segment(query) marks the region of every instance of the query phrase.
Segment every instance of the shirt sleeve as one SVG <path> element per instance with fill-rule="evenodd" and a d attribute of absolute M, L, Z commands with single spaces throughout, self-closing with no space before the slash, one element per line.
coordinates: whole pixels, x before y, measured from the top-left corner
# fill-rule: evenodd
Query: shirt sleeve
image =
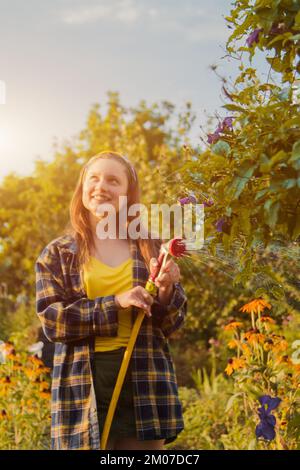
<path fill-rule="evenodd" d="M 68 299 L 64 283 L 61 264 L 59 259 L 48 251 L 44 249 L 42 253 L 35 262 L 36 282 L 36 312 L 41 322 L 44 334 L 52 342 L 60 342 L 65 343 L 82 339 L 95 335 L 100 336 L 117 336 L 118 328 L 118 309 L 114 295 L 99 297 L 93 300 L 86 297 L 80 298 L 72 302 Z"/>
<path fill-rule="evenodd" d="M 184 291 L 182 286 L 179 282 L 174 284 L 174 288 L 172 296 L 169 305 L 165 305 L 159 302 L 158 297 L 156 296 L 153 303 L 151 308 L 151 312 L 153 316 L 153 320 L 154 324 L 160 327 L 164 334 L 166 338 L 170 336 L 173 332 L 181 327 L 186 317 L 187 311 L 187 298 Z"/>

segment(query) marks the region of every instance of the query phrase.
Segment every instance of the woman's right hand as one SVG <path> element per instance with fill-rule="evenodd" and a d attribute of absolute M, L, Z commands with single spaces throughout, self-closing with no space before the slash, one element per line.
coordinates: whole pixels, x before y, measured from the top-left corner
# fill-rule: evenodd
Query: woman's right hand
<path fill-rule="evenodd" d="M 115 295 L 115 302 L 119 308 L 126 308 L 132 306 L 136 306 L 136 307 L 144 309 L 149 317 L 151 317 L 151 306 L 154 300 L 152 296 L 148 293 L 146 289 L 141 286 L 136 286 L 130 290 L 121 294 Z"/>

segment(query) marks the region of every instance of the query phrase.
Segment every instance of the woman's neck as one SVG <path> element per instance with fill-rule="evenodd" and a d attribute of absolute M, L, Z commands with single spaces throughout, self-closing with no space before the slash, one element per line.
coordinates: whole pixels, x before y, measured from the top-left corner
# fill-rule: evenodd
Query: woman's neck
<path fill-rule="evenodd" d="M 97 232 L 97 226 L 101 219 L 98 219 L 91 214 L 90 217 L 90 224 L 92 231 L 93 238 L 95 243 L 99 242 L 99 241 L 103 239 L 98 237 Z M 105 240 L 110 239 L 110 240 L 115 239 L 119 239 L 119 236 L 120 232 L 121 234 L 123 233 L 127 235 L 127 225 L 128 225 L 127 221 L 125 226 L 121 226 L 121 230 L 120 228 L 119 221 L 119 217 L 117 217 L 116 220 L 116 228 L 115 232 L 112 237 L 113 238 L 107 237 L 103 238 Z M 120 239 L 124 240 L 123 236 Z"/>

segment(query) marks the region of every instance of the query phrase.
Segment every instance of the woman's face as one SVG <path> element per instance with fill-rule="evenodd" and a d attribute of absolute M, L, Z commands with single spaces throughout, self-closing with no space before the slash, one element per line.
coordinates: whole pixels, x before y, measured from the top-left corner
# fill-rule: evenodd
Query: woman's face
<path fill-rule="evenodd" d="M 112 159 L 100 158 L 90 165 L 86 173 L 83 184 L 82 201 L 84 206 L 88 210 L 98 219 L 97 210 L 101 204 L 108 203 L 114 206 L 116 213 L 119 211 L 119 196 L 126 196 L 128 189 L 128 182 L 126 170 L 122 164 Z"/>

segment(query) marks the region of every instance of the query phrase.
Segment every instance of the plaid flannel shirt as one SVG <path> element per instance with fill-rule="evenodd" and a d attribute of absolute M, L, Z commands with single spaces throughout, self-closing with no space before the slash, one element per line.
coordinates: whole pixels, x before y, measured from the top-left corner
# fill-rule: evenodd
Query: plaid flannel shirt
<path fill-rule="evenodd" d="M 51 450 L 74 449 L 93 449 L 100 450 L 100 437 L 95 394 L 92 372 L 94 354 L 95 336 L 116 336 L 118 331 L 118 311 L 114 295 L 99 297 L 93 300 L 88 299 L 76 263 L 76 243 L 72 235 L 62 235 L 49 243 L 41 252 L 35 263 L 36 281 L 36 312 L 41 322 L 44 333 L 49 340 L 55 343 L 51 390 Z M 184 424 L 181 403 L 178 396 L 178 389 L 174 364 L 169 349 L 168 337 L 183 324 L 187 310 L 187 299 L 180 283 L 176 283 L 170 305 L 162 305 L 156 297 L 151 307 L 152 318 L 145 315 L 131 356 L 134 408 L 138 440 L 159 439 L 165 438 L 165 443 L 175 440 L 178 433 L 184 429 Z M 133 262 L 133 286 L 141 285 L 145 287 L 149 273 L 135 241 L 130 239 L 130 249 Z M 138 308 L 132 307 L 132 326 L 136 318 Z"/>

